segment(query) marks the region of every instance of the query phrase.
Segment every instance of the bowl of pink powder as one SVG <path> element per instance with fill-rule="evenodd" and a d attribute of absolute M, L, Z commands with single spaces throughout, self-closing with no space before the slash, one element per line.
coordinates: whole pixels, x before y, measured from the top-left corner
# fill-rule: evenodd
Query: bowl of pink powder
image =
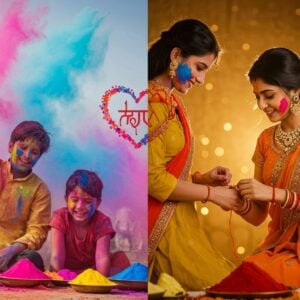
<path fill-rule="evenodd" d="M 0 282 L 7 286 L 25 286 L 29 287 L 41 284 L 48 284 L 51 280 L 51 278 L 45 274 L 34 265 L 30 260 L 26 259 L 21 259 L 15 264 L 9 268 L 9 269 L 2 273 L 0 273 Z"/>

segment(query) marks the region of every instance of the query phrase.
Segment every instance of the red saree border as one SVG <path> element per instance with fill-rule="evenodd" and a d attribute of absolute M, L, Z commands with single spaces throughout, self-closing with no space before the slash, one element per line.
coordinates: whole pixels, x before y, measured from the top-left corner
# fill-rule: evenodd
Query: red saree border
<path fill-rule="evenodd" d="M 169 201 L 161 202 L 149 195 L 148 200 L 148 262 L 150 264 L 154 256 L 155 251 L 164 233 L 177 205 L 177 201 Z M 185 138 L 185 143 L 184 148 L 166 165 L 166 170 L 177 178 L 185 180 L 188 178 L 192 162 L 193 150 L 193 140 L 190 129 L 189 122 L 184 105 L 175 97 L 172 99 L 176 102 L 178 114 L 183 127 Z M 154 101 L 158 101 L 156 98 Z"/>

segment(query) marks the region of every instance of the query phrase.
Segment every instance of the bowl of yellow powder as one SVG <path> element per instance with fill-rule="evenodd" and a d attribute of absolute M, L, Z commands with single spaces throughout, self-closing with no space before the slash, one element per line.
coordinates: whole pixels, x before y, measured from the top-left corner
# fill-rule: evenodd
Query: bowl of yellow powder
<path fill-rule="evenodd" d="M 86 293 L 109 293 L 116 285 L 115 283 L 111 281 L 106 277 L 98 272 L 98 271 L 92 269 L 88 269 L 81 273 L 71 281 L 69 281 L 69 283 L 72 287 L 75 290 L 79 292 Z"/>

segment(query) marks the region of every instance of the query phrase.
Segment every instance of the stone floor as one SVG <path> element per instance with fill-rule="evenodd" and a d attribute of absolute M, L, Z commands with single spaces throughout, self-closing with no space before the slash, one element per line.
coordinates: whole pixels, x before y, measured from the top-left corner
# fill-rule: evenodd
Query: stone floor
<path fill-rule="evenodd" d="M 40 285 L 35 287 L 30 288 L 20 287 L 10 287 L 0 286 L 0 300 L 65 300 L 121 300 L 125 299 L 132 300 L 148 300 L 147 293 L 142 291 L 134 291 L 113 289 L 110 293 L 106 294 L 79 293 L 70 287 L 60 287 L 56 286 L 50 287 Z"/>

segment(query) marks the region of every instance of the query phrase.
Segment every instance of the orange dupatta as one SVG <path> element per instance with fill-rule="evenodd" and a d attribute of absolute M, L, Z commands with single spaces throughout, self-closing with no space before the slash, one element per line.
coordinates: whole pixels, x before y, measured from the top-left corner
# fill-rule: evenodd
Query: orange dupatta
<path fill-rule="evenodd" d="M 169 201 L 161 202 L 148 194 L 148 250 L 149 264 L 152 260 L 156 249 L 162 236 L 176 207 L 177 201 Z M 166 170 L 177 178 L 184 179 L 186 180 L 189 174 L 189 167 L 191 162 L 193 150 L 193 143 L 188 120 L 184 108 L 180 102 L 180 100 L 176 98 L 174 94 L 171 94 L 172 99 L 177 105 L 177 110 L 184 132 L 185 140 L 185 144 L 183 148 L 166 166 Z M 149 102 L 163 102 L 169 105 L 167 98 L 162 95 L 161 90 L 157 90 L 152 93 L 149 89 Z M 163 124 L 155 131 L 153 135 L 149 136 L 149 142 L 162 132 L 167 129 L 167 121 Z M 156 89 L 158 88 L 153 85 Z"/>

